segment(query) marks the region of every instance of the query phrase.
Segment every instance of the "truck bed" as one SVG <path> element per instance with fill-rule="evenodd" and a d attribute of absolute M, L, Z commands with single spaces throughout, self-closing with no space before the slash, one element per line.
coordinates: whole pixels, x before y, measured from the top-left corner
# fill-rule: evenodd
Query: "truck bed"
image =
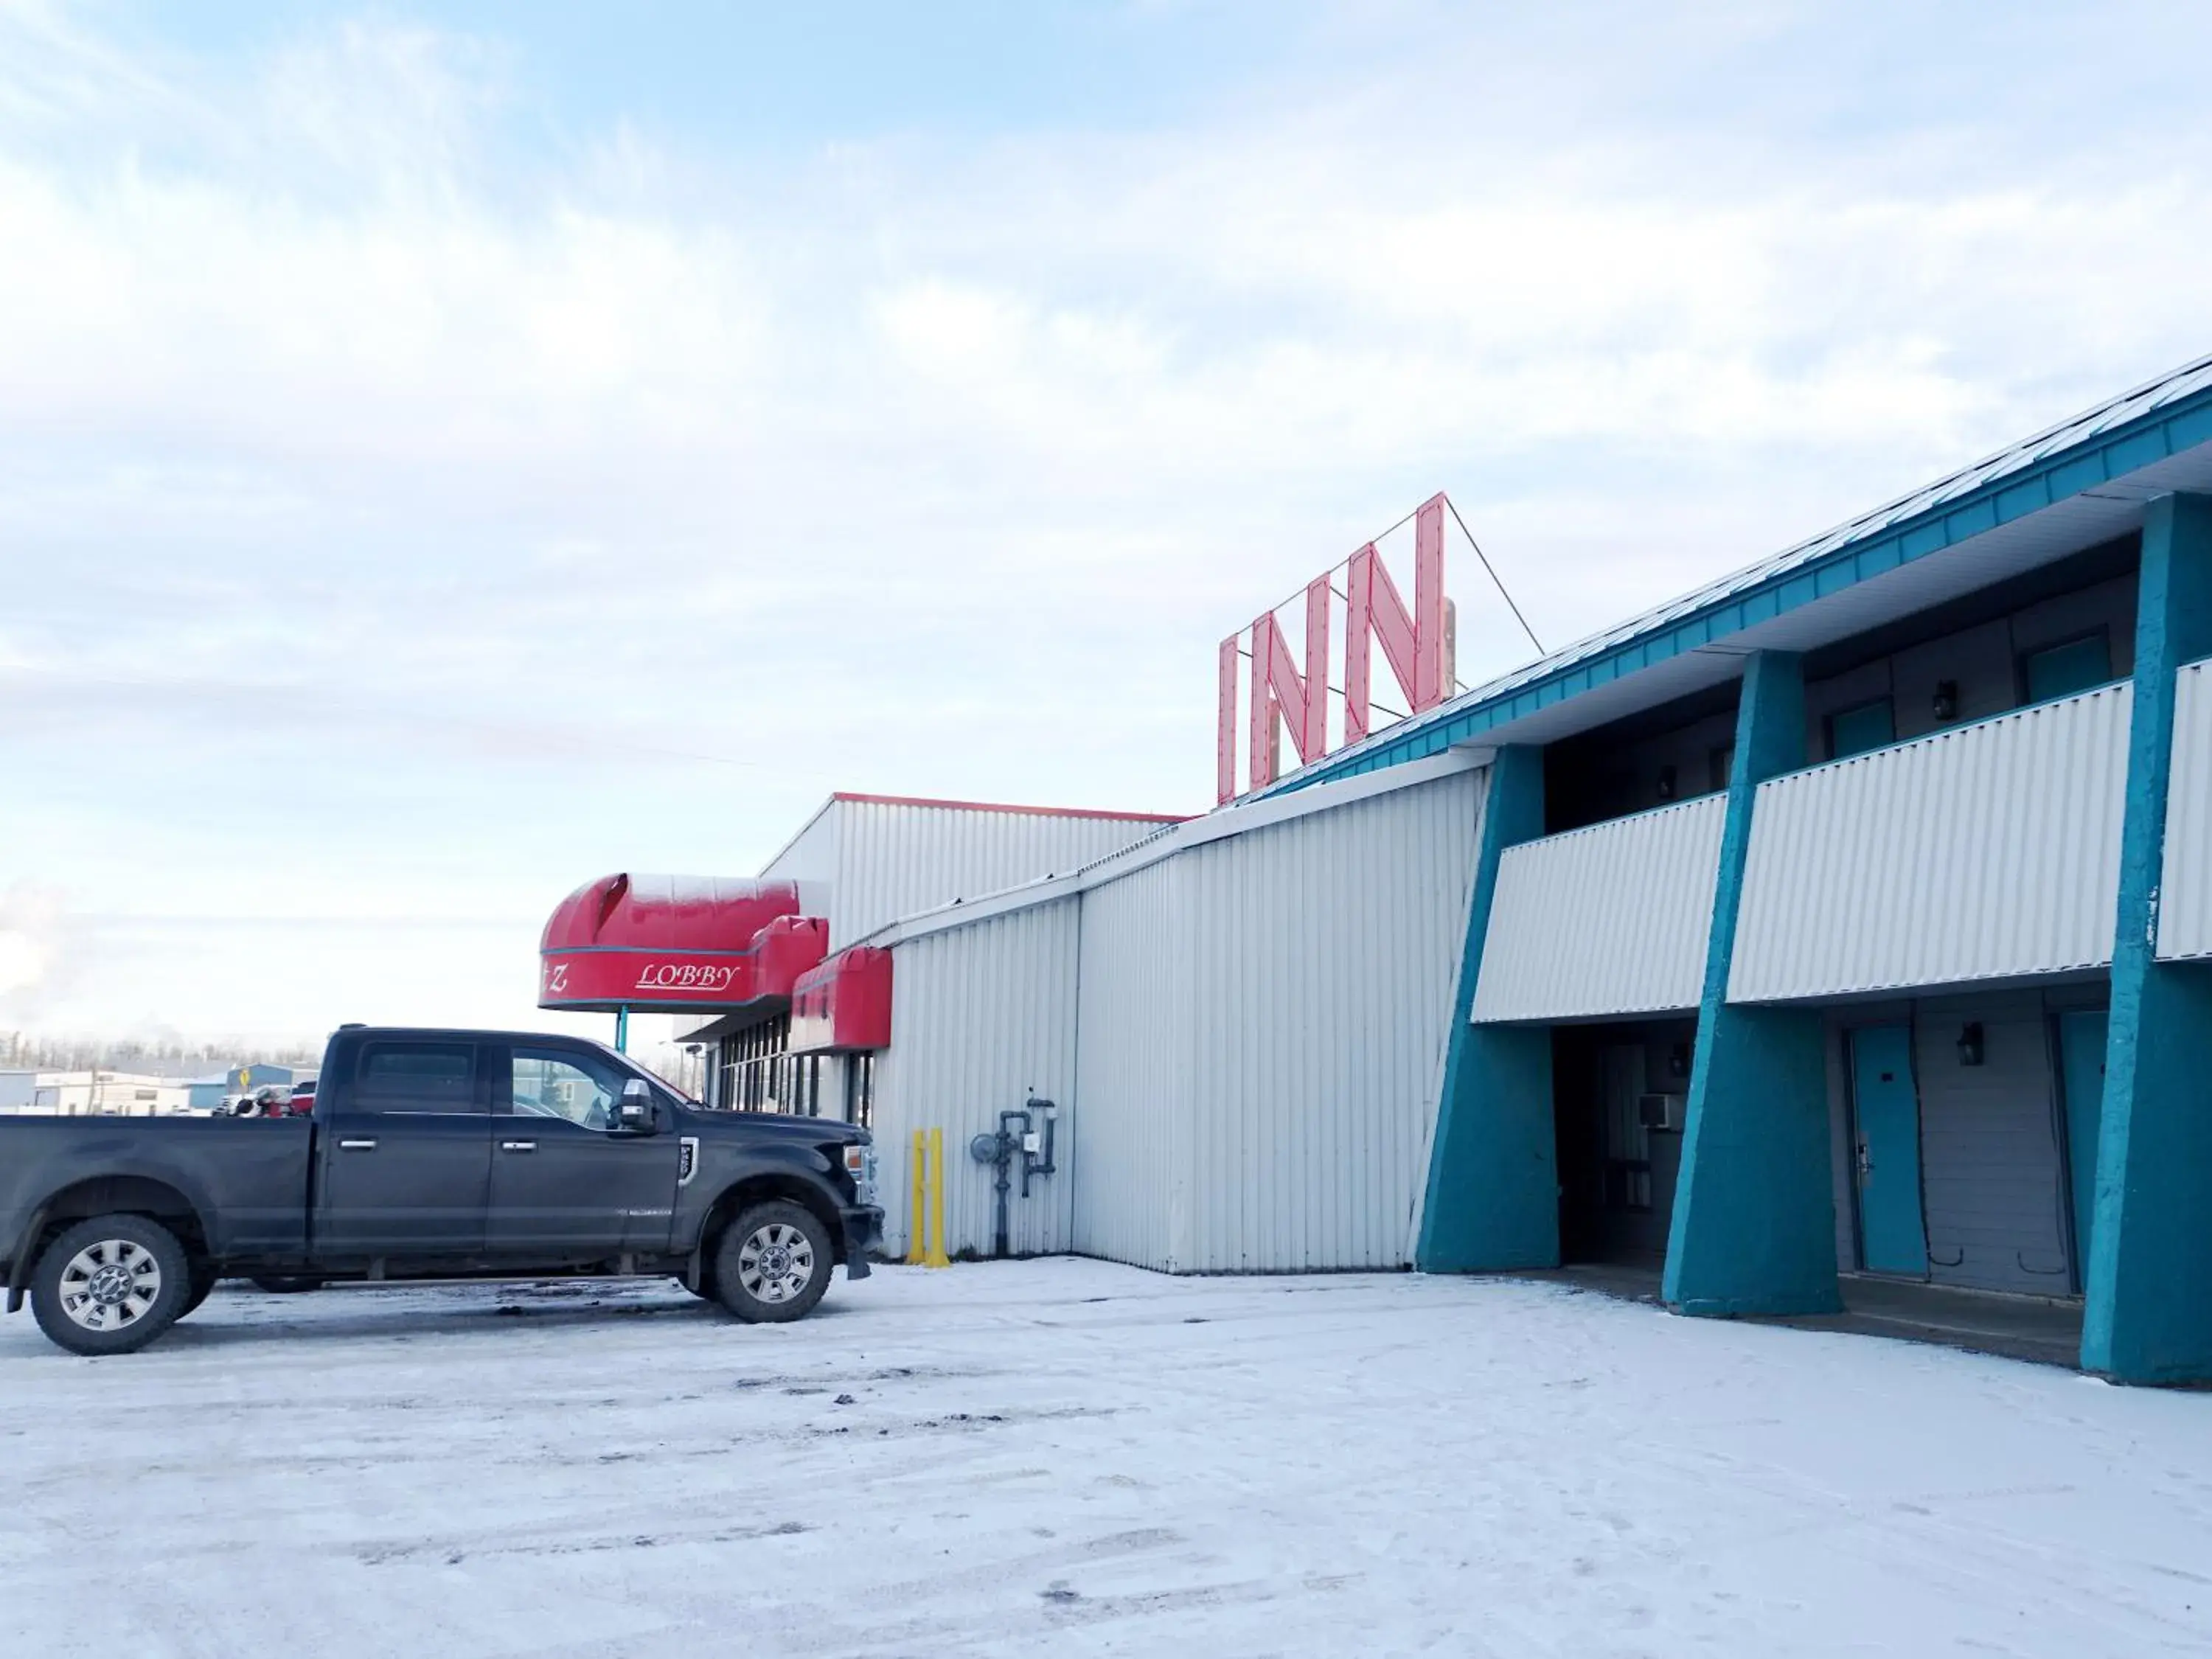
<path fill-rule="evenodd" d="M 0 1267 L 9 1267 L 40 1202 L 54 1194 L 70 1172 L 97 1170 L 94 1182 L 113 1187 L 118 1202 L 102 1206 L 129 1210 L 133 1183 L 151 1184 L 182 1194 L 199 1216 L 212 1218 L 223 1236 L 202 1241 L 216 1255 L 301 1253 L 306 1244 L 313 1127 L 312 1120 L 177 1117 L 52 1117 L 0 1115 Z"/>

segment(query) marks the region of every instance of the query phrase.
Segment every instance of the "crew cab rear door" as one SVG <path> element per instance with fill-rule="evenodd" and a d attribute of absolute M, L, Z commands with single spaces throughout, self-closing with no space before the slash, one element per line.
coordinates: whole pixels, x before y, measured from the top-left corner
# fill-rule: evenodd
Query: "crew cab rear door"
<path fill-rule="evenodd" d="M 479 1256 L 484 1248 L 492 1125 L 489 1079 L 480 1046 L 465 1038 L 370 1036 L 359 1044 L 349 1078 L 320 1078 L 316 1114 L 320 1128 L 321 1165 L 315 1232 L 317 1255 L 325 1260 L 352 1256 Z"/>
<path fill-rule="evenodd" d="M 617 1106 L 630 1074 L 593 1049 L 551 1041 L 489 1048 L 495 1109 L 488 1248 L 501 1259 L 556 1264 L 668 1247 L 681 1147 L 672 1133 L 638 1135 L 614 1127 Z"/>

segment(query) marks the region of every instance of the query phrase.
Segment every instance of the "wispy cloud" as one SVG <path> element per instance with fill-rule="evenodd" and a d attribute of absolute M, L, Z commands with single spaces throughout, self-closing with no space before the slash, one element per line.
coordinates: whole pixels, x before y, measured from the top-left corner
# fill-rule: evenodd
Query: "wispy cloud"
<path fill-rule="evenodd" d="M 1567 638 L 1779 545 L 2203 348 L 2200 276 L 2212 254 L 2212 117 L 2183 69 L 2208 29 L 2187 8 L 2133 7 L 2109 39 L 2055 9 L 2021 14 L 2039 51 L 1963 15 L 1749 5 L 1681 15 L 1592 4 L 1473 19 L 1456 9 L 1285 8 L 1277 50 L 1174 108 L 964 125 L 908 118 L 763 146 L 637 109 L 577 115 L 547 77 L 545 43 L 337 15 L 268 46 L 208 52 L 18 0 L 0 10 L 0 533 L 12 582 L 0 643 L 9 769 L 39 805 L 0 824 L 0 879 L 30 879 L 83 914 L 534 916 L 585 876 L 622 866 L 750 870 L 832 784 L 1162 808 L 1203 802 L 1210 766 L 1212 641 L 1437 487 L 1450 489 L 1546 635 Z M 414 1017 L 521 1018 L 533 929 L 447 938 L 437 972 L 407 988 L 404 955 L 346 943 L 302 975 L 297 932 L 198 960 L 174 931 L 116 931 L 52 1016 L 87 1024 L 152 1006 L 184 1027 L 306 1030 L 388 996 Z M 1463 674 L 1506 667 L 1523 647 L 1468 569 L 1461 580 Z M 1113 21 L 1131 39 L 1183 26 L 1180 9 L 1134 8 Z M 2155 23 L 2174 49 L 2148 63 L 2125 42 Z"/>

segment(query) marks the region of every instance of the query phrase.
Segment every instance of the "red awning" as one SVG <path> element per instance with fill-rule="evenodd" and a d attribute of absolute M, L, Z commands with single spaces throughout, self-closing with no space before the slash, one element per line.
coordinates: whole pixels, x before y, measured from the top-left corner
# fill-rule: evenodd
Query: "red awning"
<path fill-rule="evenodd" d="M 889 951 L 858 945 L 843 951 L 802 975 L 793 988 L 789 1048 L 795 1053 L 883 1049 L 890 1045 L 892 957 Z"/>
<path fill-rule="evenodd" d="M 603 878 L 575 890 L 556 908 L 541 937 L 540 1007 L 592 1011 L 641 1008 L 673 1012 L 710 1012 L 789 996 L 797 978 L 823 958 L 829 937 L 826 919 L 804 917 L 794 883 L 626 873 Z"/>

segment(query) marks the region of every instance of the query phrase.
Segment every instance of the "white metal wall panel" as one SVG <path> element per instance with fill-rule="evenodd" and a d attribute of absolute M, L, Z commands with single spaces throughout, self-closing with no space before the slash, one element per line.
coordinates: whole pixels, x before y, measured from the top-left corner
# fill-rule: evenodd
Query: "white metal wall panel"
<path fill-rule="evenodd" d="M 1475 1022 L 1545 1021 L 1694 1009 L 1700 999 L 1726 805 L 1725 795 L 1711 796 L 1511 847 L 1501 860 L 1474 1008 Z"/>
<path fill-rule="evenodd" d="M 762 878 L 827 884 L 835 882 L 837 873 L 838 836 L 844 801 L 832 798 L 762 870 Z"/>
<path fill-rule="evenodd" d="M 2062 971 L 2108 963 L 2112 955 L 2131 688 L 2124 683 L 1791 775 L 1759 787 L 1728 994 L 1734 1002 L 1785 1000 Z"/>
<path fill-rule="evenodd" d="M 831 907 L 830 949 L 840 949 L 887 923 L 960 899 L 974 898 L 1051 874 L 1065 874 L 1153 832 L 1163 821 L 937 806 L 856 799 L 836 801 L 838 867 Z"/>
<path fill-rule="evenodd" d="M 1079 1252 L 1170 1272 L 1189 1269 L 1194 1089 L 1191 920 L 1185 897 L 1185 860 L 1175 858 L 1084 894 L 1079 954 L 1078 1082 L 1073 1113 L 1075 1249 Z"/>
<path fill-rule="evenodd" d="M 2185 666 L 2179 678 L 2160 900 L 2158 954 L 2164 957 L 2212 957 L 2212 659 Z"/>
<path fill-rule="evenodd" d="M 966 1149 L 973 1135 L 997 1130 L 999 1111 L 1020 1106 L 1033 1093 L 1067 1108 L 1074 1098 L 1079 902 L 1071 897 L 908 941 L 895 950 L 893 969 L 893 1046 L 878 1059 L 876 1120 L 888 1246 L 902 1253 L 909 1244 L 910 1133 L 935 1127 L 944 1133 L 945 1249 L 988 1255 L 994 1247 L 994 1171 L 971 1160 Z M 1034 1177 L 1030 1199 L 1021 1197 L 1018 1173 L 1009 1200 L 1009 1243 L 1016 1255 L 1056 1253 L 1071 1249 L 1071 1115 L 1064 1110 L 1058 1131 L 1055 1176 Z"/>
<path fill-rule="evenodd" d="M 1195 969 L 1188 1109 L 1194 1141 L 1188 1250 L 1178 1265 L 1194 1272 L 1237 1272 L 1395 1267 L 1406 1263 L 1409 1217 L 1422 1180 L 1464 926 L 1486 772 L 1468 772 L 1205 846 L 1180 860 Z M 1086 1061 L 1098 1038 L 1085 1031 Z"/>
<path fill-rule="evenodd" d="M 994 1199 L 988 1171 L 965 1160 L 965 1143 L 1033 1088 L 1060 1103 L 1061 1169 L 1028 1204 L 1014 1199 L 1010 1243 L 1018 1252 L 1072 1249 L 1171 1272 L 1281 1271 L 1401 1266 L 1432 1121 L 1487 774 L 1468 769 L 1213 840 L 1085 890 L 901 939 L 894 946 L 894 1044 L 878 1062 L 877 1115 L 890 1246 L 907 1245 L 911 1130 L 939 1127 L 947 1142 L 947 1249 L 989 1250 Z"/>

